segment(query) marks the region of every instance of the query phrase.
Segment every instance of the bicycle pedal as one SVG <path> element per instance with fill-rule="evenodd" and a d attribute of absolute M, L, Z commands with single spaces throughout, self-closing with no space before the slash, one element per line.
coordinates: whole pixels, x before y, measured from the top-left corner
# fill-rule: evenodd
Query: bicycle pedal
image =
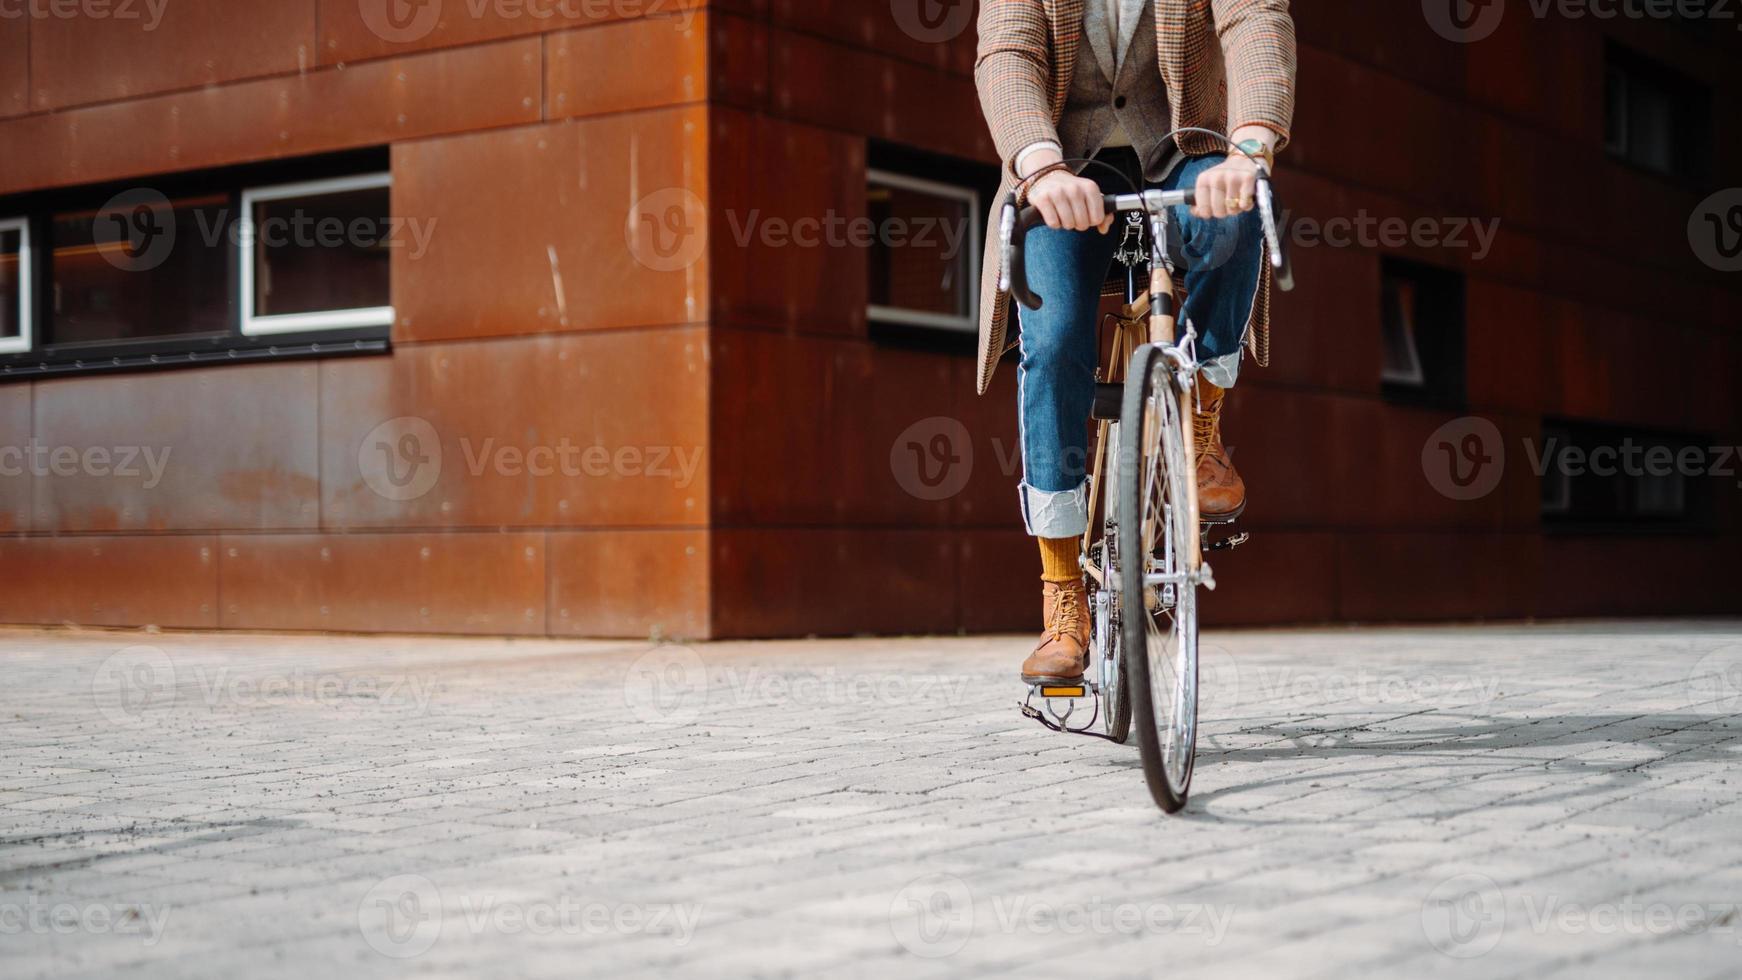
<path fill-rule="evenodd" d="M 1250 532 L 1240 532 L 1223 539 L 1206 544 L 1204 550 L 1207 552 L 1234 549 L 1248 542 L 1250 538 Z"/>
<path fill-rule="evenodd" d="M 1098 694 L 1095 688 L 1090 682 L 1086 681 L 1072 683 L 1060 682 L 1028 682 L 1031 696 L 1047 699 L 1080 699 L 1093 697 Z"/>

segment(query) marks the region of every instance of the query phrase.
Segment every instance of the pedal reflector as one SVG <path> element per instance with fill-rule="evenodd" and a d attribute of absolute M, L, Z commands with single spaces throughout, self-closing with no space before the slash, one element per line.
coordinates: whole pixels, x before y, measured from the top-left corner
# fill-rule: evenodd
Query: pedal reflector
<path fill-rule="evenodd" d="M 1040 686 L 1040 693 L 1043 698 L 1083 698 L 1087 694 L 1085 685 L 1075 685 L 1073 686 Z"/>

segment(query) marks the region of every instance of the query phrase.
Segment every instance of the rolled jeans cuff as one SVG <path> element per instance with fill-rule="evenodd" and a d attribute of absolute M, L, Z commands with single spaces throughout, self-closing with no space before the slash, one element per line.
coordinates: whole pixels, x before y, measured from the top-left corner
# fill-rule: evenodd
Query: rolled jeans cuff
<path fill-rule="evenodd" d="M 1044 492 L 1025 483 L 1020 486 L 1022 509 L 1026 528 L 1030 536 L 1053 539 L 1076 537 L 1086 533 L 1088 520 L 1087 480 L 1072 490 L 1060 492 Z"/>
<path fill-rule="evenodd" d="M 1237 382 L 1241 364 L 1242 352 L 1238 350 L 1233 353 L 1212 359 L 1201 366 L 1200 372 L 1205 379 L 1222 389 L 1232 389 Z"/>

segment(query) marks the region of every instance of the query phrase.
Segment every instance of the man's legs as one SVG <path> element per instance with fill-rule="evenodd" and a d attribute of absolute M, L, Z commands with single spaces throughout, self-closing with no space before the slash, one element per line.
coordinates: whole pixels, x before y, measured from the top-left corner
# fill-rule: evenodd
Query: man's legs
<path fill-rule="evenodd" d="M 1194 415 L 1200 511 L 1208 519 L 1234 519 L 1245 509 L 1246 489 L 1222 443 L 1220 423 L 1226 392 L 1238 379 L 1242 347 L 1259 286 L 1264 258 L 1262 224 L 1255 209 L 1227 219 L 1197 219 L 1186 208 L 1175 208 L 1172 217 L 1180 238 L 1178 257 L 1185 270 L 1184 283 L 1188 293 L 1183 316 L 1197 328 L 1197 357 L 1201 363 L 1198 408 Z M 1223 154 L 1190 159 L 1176 168 L 1163 183 L 1168 190 L 1194 186 L 1200 173 L 1225 161 Z"/>
<path fill-rule="evenodd" d="M 1046 633 L 1023 667 L 1025 679 L 1066 679 L 1082 676 L 1089 627 L 1078 540 L 1087 528 L 1087 438 L 1099 349 L 1097 323 L 1100 289 L 1116 246 L 1116 230 L 1108 233 L 1059 231 L 1039 226 L 1027 235 L 1026 251 L 1031 285 L 1044 302 L 1040 311 L 1020 310 L 1019 415 L 1023 458 L 1022 509 L 1027 530 L 1039 540 L 1043 567 L 1043 592 Z"/>

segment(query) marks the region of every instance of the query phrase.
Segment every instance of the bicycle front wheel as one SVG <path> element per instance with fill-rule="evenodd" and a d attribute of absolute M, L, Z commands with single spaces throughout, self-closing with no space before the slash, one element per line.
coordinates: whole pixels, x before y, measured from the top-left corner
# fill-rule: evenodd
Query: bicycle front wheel
<path fill-rule="evenodd" d="M 1186 398 L 1159 346 L 1143 345 L 1134 352 L 1126 380 L 1122 410 L 1118 467 L 1120 583 L 1125 672 L 1142 762 L 1151 795 L 1164 812 L 1173 813 L 1185 805 L 1194 766 L 1197 723 L 1198 633 L 1196 582 L 1200 563 L 1194 469 L 1190 464 L 1185 423 Z"/>

